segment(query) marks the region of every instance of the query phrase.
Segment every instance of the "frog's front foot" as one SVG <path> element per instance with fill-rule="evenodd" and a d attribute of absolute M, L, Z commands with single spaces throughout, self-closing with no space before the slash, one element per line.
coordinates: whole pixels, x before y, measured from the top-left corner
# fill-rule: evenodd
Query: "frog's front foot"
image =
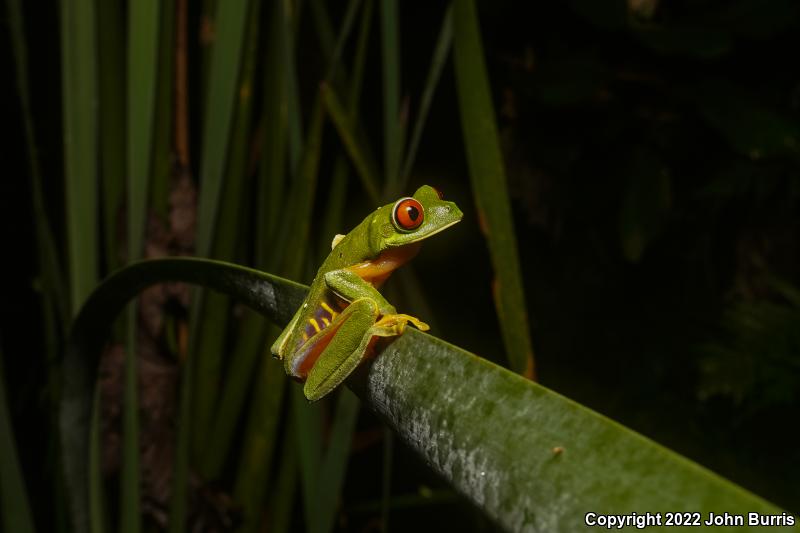
<path fill-rule="evenodd" d="M 387 337 L 396 336 L 402 334 L 405 328 L 407 323 L 411 323 L 418 329 L 422 331 L 426 331 L 430 329 L 428 325 L 415 317 L 404 314 L 388 314 L 381 317 L 373 326 L 373 335 Z"/>

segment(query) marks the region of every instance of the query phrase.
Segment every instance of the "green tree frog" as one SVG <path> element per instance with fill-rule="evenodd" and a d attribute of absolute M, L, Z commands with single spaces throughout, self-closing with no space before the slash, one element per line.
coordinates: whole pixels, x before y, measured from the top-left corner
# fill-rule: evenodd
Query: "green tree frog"
<path fill-rule="evenodd" d="M 462 213 L 453 202 L 444 201 L 437 190 L 429 186 L 422 186 L 410 197 L 405 197 L 377 209 L 346 235 L 335 235 L 332 250 L 316 274 L 305 300 L 271 348 L 273 355 L 284 362 L 286 373 L 304 383 L 304 394 L 311 402 L 320 399 L 341 384 L 363 359 L 371 355 L 375 341 L 379 338 L 400 335 L 409 322 L 424 331 L 429 327 L 415 317 L 397 313 L 395 308 L 377 291 L 394 270 L 414 257 L 419 250 L 421 241 L 461 221 Z"/>

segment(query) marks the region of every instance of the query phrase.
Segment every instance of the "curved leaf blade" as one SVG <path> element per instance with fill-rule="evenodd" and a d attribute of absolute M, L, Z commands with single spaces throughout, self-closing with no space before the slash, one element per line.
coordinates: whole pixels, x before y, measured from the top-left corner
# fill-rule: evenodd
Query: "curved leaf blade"
<path fill-rule="evenodd" d="M 750 512 L 780 515 L 781 510 L 699 465 L 663 447 L 641 435 L 565 397 L 494 364 L 422 332 L 411 329 L 390 345 L 361 376 L 367 380 L 359 395 L 375 411 L 444 478 L 503 527 L 512 531 L 583 531 L 585 513 L 621 514 L 689 511 L 742 514 Z M 748 528 L 736 527 L 727 530 L 743 531 Z"/>
<path fill-rule="evenodd" d="M 582 529 L 585 513 L 624 514 L 690 511 L 741 514 L 753 512 L 780 516 L 782 510 L 704 468 L 605 417 L 527 379 L 422 332 L 410 330 L 390 344 L 379 357 L 353 375 L 347 384 L 444 478 L 500 525 L 514 531 L 573 531 Z M 308 288 L 274 276 L 232 264 L 198 259 L 176 258 L 136 263 L 108 278 L 90 297 L 75 322 L 64 363 L 80 370 L 71 375 L 81 377 L 65 383 L 61 417 L 67 479 L 76 520 L 85 519 L 88 423 L 93 386 L 102 339 L 97 335 L 100 328 L 107 328 L 126 301 L 147 285 L 163 281 L 183 281 L 203 285 L 236 297 L 281 325 L 287 323 Z M 797 531 L 795 527 L 774 530 Z"/>
<path fill-rule="evenodd" d="M 217 261 L 187 258 L 170 258 L 133 263 L 111 275 L 90 295 L 73 324 L 65 352 L 64 367 L 69 369 L 62 385 L 60 421 L 63 460 L 74 529 L 80 531 L 88 531 L 89 430 L 91 417 L 91 408 L 100 353 L 108 330 L 116 317 L 128 301 L 144 288 L 160 282 L 177 281 L 191 283 L 216 290 L 237 298 L 257 311 L 279 322 L 287 323 L 305 295 L 306 288 L 293 282 L 241 266 Z"/>

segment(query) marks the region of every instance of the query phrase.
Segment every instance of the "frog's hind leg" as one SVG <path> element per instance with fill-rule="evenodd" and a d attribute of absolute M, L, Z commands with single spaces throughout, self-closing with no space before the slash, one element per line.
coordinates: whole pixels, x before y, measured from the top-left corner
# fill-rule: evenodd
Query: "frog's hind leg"
<path fill-rule="evenodd" d="M 312 401 L 318 400 L 343 382 L 364 358 L 371 339 L 375 336 L 389 336 L 397 334 L 381 328 L 374 328 L 379 312 L 376 302 L 367 298 L 352 302 L 329 328 L 338 326 L 336 332 L 319 355 L 313 366 L 308 373 L 304 389 L 305 396 Z"/>

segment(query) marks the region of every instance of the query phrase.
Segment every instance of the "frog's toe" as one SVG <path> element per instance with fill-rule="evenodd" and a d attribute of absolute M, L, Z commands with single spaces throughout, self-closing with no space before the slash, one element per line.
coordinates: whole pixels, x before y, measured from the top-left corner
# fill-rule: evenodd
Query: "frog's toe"
<path fill-rule="evenodd" d="M 426 331 L 430 330 L 430 326 L 426 323 L 423 322 L 415 317 L 407 315 L 403 315 L 407 318 L 408 322 L 410 322 L 418 329 L 422 331 Z"/>
<path fill-rule="evenodd" d="M 401 334 L 404 330 L 407 323 L 411 323 L 420 330 L 425 331 L 431 329 L 428 325 L 415 317 L 405 314 L 392 314 L 388 315 L 384 315 L 375 325 L 382 328 L 392 328 L 396 331 L 396 335 Z"/>
<path fill-rule="evenodd" d="M 396 336 L 402 334 L 405 324 L 401 322 L 397 322 L 381 319 L 373 325 L 370 332 L 372 336 L 387 337 Z"/>

